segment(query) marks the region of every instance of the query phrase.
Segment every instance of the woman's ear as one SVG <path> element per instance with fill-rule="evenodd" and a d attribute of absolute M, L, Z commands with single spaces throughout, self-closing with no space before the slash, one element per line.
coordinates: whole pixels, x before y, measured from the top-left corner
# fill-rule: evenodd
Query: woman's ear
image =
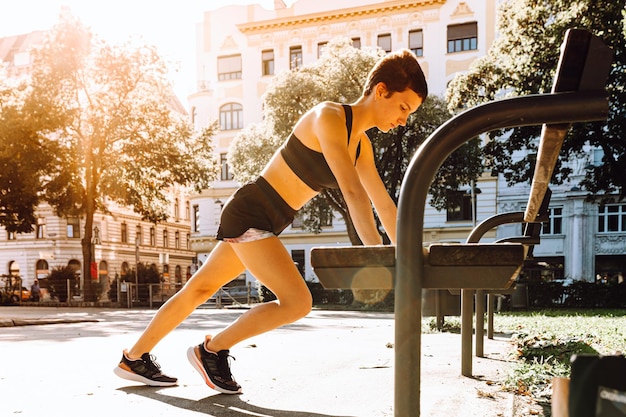
<path fill-rule="evenodd" d="M 375 98 L 378 99 L 385 98 L 387 95 L 387 88 L 385 83 L 384 82 L 380 82 L 376 84 L 375 93 Z"/>

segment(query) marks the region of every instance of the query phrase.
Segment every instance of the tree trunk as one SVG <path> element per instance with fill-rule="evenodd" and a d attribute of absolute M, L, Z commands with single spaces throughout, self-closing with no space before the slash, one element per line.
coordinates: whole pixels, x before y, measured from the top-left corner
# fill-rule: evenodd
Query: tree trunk
<path fill-rule="evenodd" d="M 97 294 L 95 290 L 94 279 L 91 275 L 91 265 L 94 260 L 92 257 L 92 242 L 93 220 L 94 215 L 93 210 L 89 210 L 86 214 L 85 228 L 82 241 L 81 242 L 83 258 L 82 273 L 84 287 L 83 288 L 84 300 L 90 302 L 97 301 Z"/>

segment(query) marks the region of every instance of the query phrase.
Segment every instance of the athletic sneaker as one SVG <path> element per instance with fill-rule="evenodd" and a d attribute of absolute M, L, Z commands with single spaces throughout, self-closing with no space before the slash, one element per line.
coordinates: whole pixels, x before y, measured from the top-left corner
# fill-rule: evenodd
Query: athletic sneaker
<path fill-rule="evenodd" d="M 188 359 L 193 367 L 198 371 L 203 378 L 206 384 L 213 389 L 225 394 L 238 394 L 242 392 L 241 387 L 233 378 L 230 370 L 229 361 L 229 350 L 222 350 L 216 353 L 206 350 L 204 342 L 188 349 L 187 354 Z M 209 336 L 206 341 L 210 340 Z"/>
<path fill-rule="evenodd" d="M 155 357 L 148 353 L 144 353 L 139 360 L 132 360 L 127 357 L 127 352 L 124 350 L 122 358 L 118 366 L 114 369 L 114 373 L 118 376 L 125 379 L 143 383 L 149 386 L 172 386 L 177 385 L 177 378 L 170 377 L 162 373 L 159 364 L 155 361 Z"/>

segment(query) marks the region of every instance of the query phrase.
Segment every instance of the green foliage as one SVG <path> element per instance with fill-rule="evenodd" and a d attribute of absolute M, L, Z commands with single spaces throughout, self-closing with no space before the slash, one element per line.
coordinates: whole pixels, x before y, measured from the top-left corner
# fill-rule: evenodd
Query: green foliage
<path fill-rule="evenodd" d="M 242 184 L 254 180 L 261 172 L 270 159 L 274 152 L 281 144 L 283 140 L 280 136 L 274 135 L 265 123 L 249 124 L 243 131 L 239 133 L 229 149 L 228 157 L 229 165 L 233 168 L 235 181 Z"/>
<path fill-rule="evenodd" d="M 551 383 L 553 377 L 569 377 L 571 370 L 570 358 L 574 354 L 616 355 L 626 351 L 626 309 L 593 309 L 545 309 L 541 310 L 506 312 L 496 313 L 494 317 L 494 332 L 510 336 L 513 346 L 511 357 L 514 361 L 508 374 L 500 382 L 503 389 L 523 395 L 527 395 L 541 402 L 549 402 L 551 394 Z M 443 331 L 456 333 L 460 332 L 460 316 L 445 317 Z M 422 333 L 438 332 L 435 318 L 424 318 L 422 322 Z"/>
<path fill-rule="evenodd" d="M 596 0 L 513 0 L 500 4 L 498 28 L 499 35 L 487 55 L 476 61 L 467 73 L 457 75 L 450 84 L 447 94 L 449 108 L 454 111 L 499 98 L 549 92 L 557 64 L 561 43 L 568 28 L 584 28 L 603 39 L 614 51 L 614 60 L 608 83 L 610 114 L 607 122 L 576 124 L 566 138 L 553 179 L 553 183 L 562 183 L 572 171 L 563 162 L 583 158 L 585 146 L 590 145 L 602 148 L 605 156 L 602 165 L 588 170 L 581 184 L 592 195 L 618 193 L 621 199 L 624 195 L 626 180 L 622 173 L 626 171 L 626 143 L 623 139 L 626 135 L 626 38 L 623 27 L 626 0 L 600 3 Z M 522 149 L 535 150 L 540 127 L 520 127 L 508 131 L 509 135 L 502 137 L 503 131 L 490 132 L 491 141 L 485 146 L 485 153 L 493 171 L 504 175 L 509 184 L 527 181 L 532 177 L 532 160 L 528 157 L 516 162 L 511 157 L 512 152 Z"/>
<path fill-rule="evenodd" d="M 569 285 L 565 286 L 561 282 L 555 281 L 532 280 L 527 283 L 529 306 L 533 308 L 626 308 L 626 283 L 622 283 L 612 282 L 605 284 L 583 281 L 575 281 Z"/>
<path fill-rule="evenodd" d="M 38 203 L 38 195 L 43 188 L 41 176 L 46 173 L 50 165 L 48 155 L 56 151 L 54 142 L 47 139 L 38 132 L 47 126 L 35 120 L 29 119 L 28 113 L 24 107 L 25 98 L 28 92 L 25 84 L 15 85 L 10 85 L 7 80 L 0 78 L 0 225 L 4 226 L 8 232 L 23 233 L 32 232 L 36 220 L 34 213 Z"/>
<path fill-rule="evenodd" d="M 51 292 L 61 302 L 66 302 L 69 295 L 67 290 L 68 288 L 68 280 L 70 284 L 70 288 L 74 287 L 76 283 L 76 271 L 73 267 L 66 265 L 67 266 L 55 267 L 53 268 L 47 278 L 48 286 Z"/>
<path fill-rule="evenodd" d="M 528 394 L 539 400 L 544 400 L 550 397 L 550 385 L 553 377 L 568 377 L 570 373 L 570 358 L 572 354 L 583 353 L 610 355 L 626 351 L 626 310 L 615 310 L 596 309 L 592 310 L 546 310 L 527 312 L 510 312 L 498 314 L 494 317 L 495 332 L 513 333 L 514 351 L 517 360 L 503 386 L 519 393 Z"/>

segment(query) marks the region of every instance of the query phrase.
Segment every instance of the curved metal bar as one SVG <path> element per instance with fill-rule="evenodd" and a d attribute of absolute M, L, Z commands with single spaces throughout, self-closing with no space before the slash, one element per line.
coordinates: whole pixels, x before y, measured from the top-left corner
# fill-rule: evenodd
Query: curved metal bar
<path fill-rule="evenodd" d="M 588 93 L 573 93 L 567 92 L 525 96 L 486 103 L 459 114 L 438 128 L 420 147 L 412 159 L 402 184 L 398 209 L 396 258 L 395 309 L 395 377 L 394 412 L 396 417 L 419 416 L 420 404 L 421 359 L 421 306 L 422 282 L 424 274 L 424 256 L 422 252 L 424 211 L 429 187 L 437 170 L 453 151 L 477 135 L 496 129 L 518 126 L 565 123 L 606 119 L 608 114 L 608 98 L 604 92 Z"/>
<path fill-rule="evenodd" d="M 510 212 L 508 213 L 503 213 L 492 216 L 479 223 L 472 231 L 466 240 L 466 243 L 478 243 L 484 234 L 495 227 L 505 224 L 514 223 L 522 223 L 524 220 L 524 212 Z"/>

